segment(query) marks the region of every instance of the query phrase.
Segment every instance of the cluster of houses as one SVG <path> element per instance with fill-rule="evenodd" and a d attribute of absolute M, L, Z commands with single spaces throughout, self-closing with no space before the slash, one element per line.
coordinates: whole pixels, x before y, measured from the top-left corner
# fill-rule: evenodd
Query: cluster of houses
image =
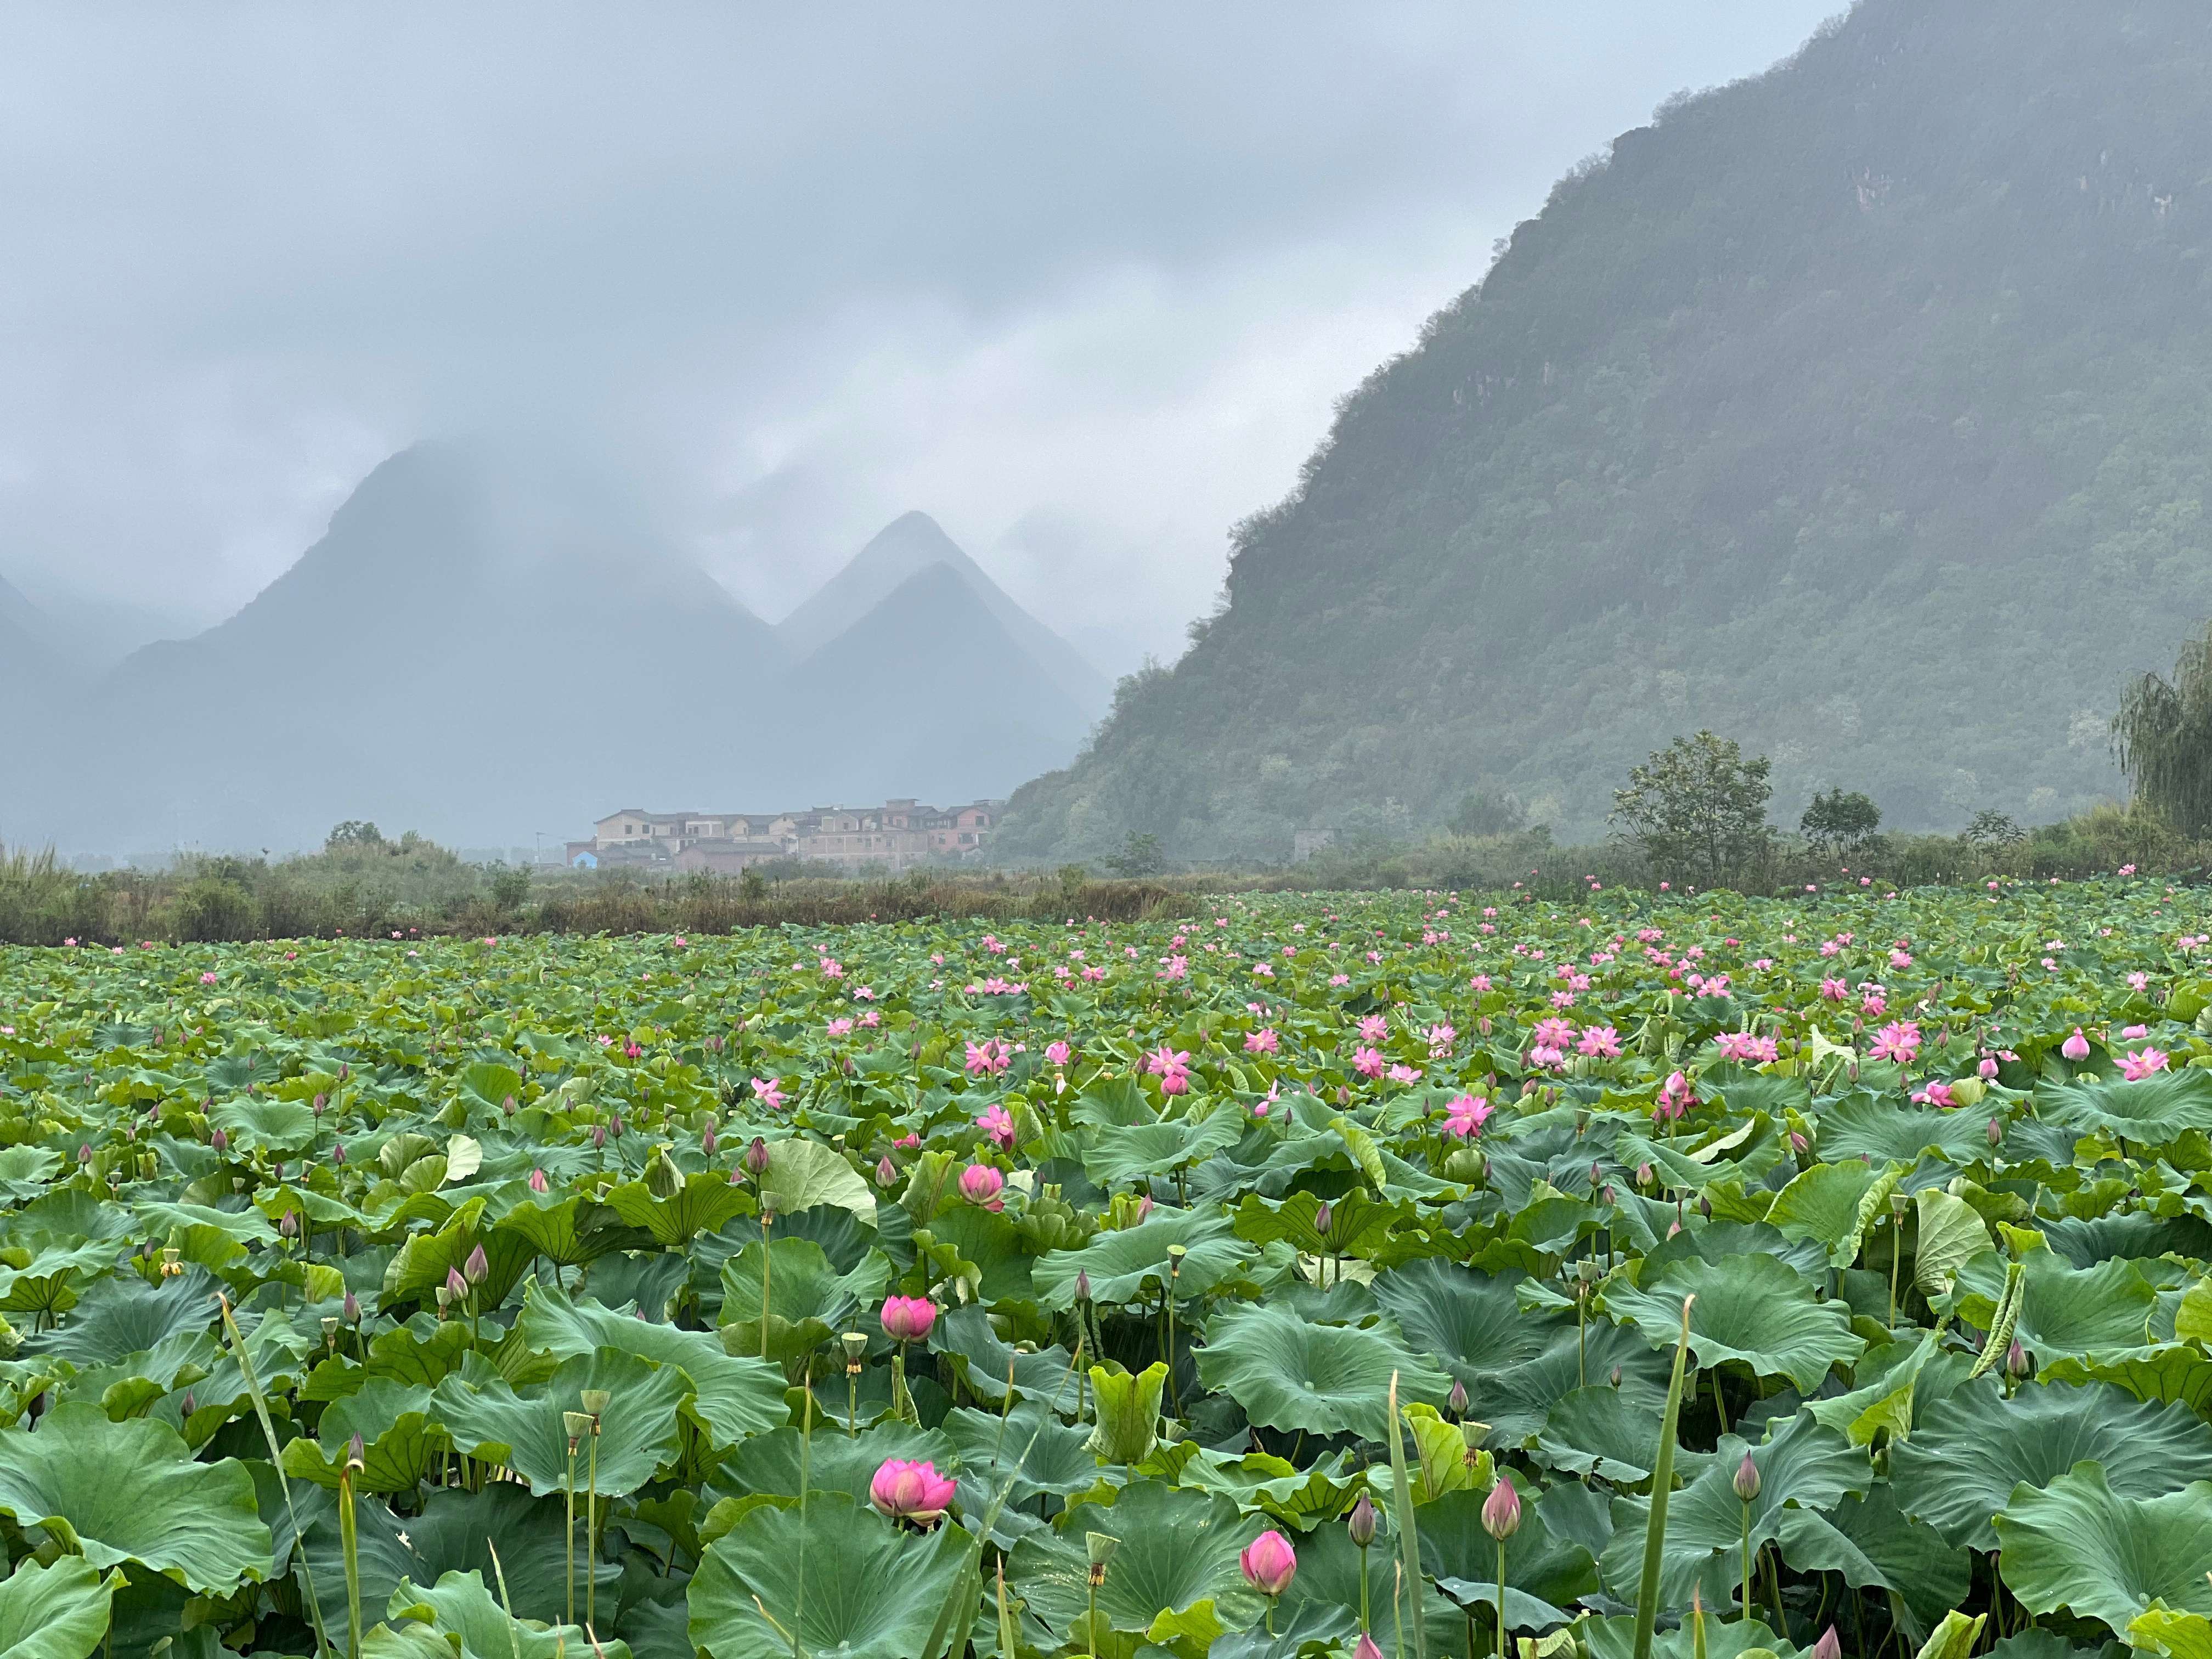
<path fill-rule="evenodd" d="M 617 811 L 597 821 L 592 839 L 567 843 L 566 861 L 578 868 L 635 867 L 732 874 L 769 860 L 794 859 L 844 866 L 878 866 L 895 872 L 921 863 L 972 858 L 981 852 L 1006 803 L 985 799 L 945 810 L 902 798 L 866 808 L 826 807 L 767 814 Z"/>

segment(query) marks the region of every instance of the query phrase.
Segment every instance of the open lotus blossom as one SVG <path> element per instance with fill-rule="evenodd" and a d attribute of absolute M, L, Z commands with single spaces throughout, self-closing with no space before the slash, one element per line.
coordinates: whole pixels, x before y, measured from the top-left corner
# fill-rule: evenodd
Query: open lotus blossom
<path fill-rule="evenodd" d="M 1611 1025 L 1593 1025 L 1584 1029 L 1576 1045 L 1577 1052 L 1583 1055 L 1595 1058 L 1620 1058 L 1622 1054 L 1619 1031 Z"/>
<path fill-rule="evenodd" d="M 1293 1580 L 1297 1568 L 1296 1552 L 1282 1534 L 1272 1528 L 1262 1532 L 1240 1553 L 1239 1567 L 1249 1585 L 1261 1594 L 1273 1598 L 1281 1595 Z"/>
<path fill-rule="evenodd" d="M 975 1118 L 975 1121 L 990 1140 L 1002 1148 L 1012 1149 L 1016 1140 L 1016 1125 L 1004 1104 L 994 1103 Z"/>
<path fill-rule="evenodd" d="M 1901 1065 L 1911 1064 L 1918 1053 L 1922 1038 L 1919 1026 L 1914 1021 L 1891 1022 L 1881 1028 L 1869 1050 L 1870 1057 L 1878 1060 L 1892 1060 Z"/>
<path fill-rule="evenodd" d="M 1462 1093 L 1447 1103 L 1444 1133 L 1463 1139 L 1471 1139 L 1477 1135 L 1494 1109 L 1489 1100 Z"/>
<path fill-rule="evenodd" d="M 957 1490 L 954 1480 L 938 1474 L 933 1462 L 888 1459 L 879 1466 L 870 1484 L 870 1501 L 882 1513 L 895 1520 L 910 1521 L 926 1527 L 933 1526 L 949 1510 Z"/>
<path fill-rule="evenodd" d="M 2128 1051 L 2122 1057 L 2121 1063 L 2124 1081 L 2138 1081 L 2167 1067 L 2169 1056 L 2166 1052 L 2148 1045 L 2140 1051 Z"/>
<path fill-rule="evenodd" d="M 1279 1040 L 1278 1033 L 1273 1028 L 1262 1027 L 1246 1034 L 1243 1042 L 1244 1050 L 1249 1053 L 1273 1054 L 1279 1052 Z"/>

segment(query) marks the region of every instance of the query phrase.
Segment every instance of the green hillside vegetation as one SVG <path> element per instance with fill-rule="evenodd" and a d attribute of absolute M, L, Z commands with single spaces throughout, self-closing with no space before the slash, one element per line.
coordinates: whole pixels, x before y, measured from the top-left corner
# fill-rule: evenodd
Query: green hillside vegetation
<path fill-rule="evenodd" d="M 1595 837 L 1627 768 L 1677 732 L 1710 726 L 1771 757 L 1777 814 L 1790 822 L 1817 790 L 1866 791 L 1898 830 L 1955 831 L 1984 811 L 2050 822 L 2118 793 L 2108 723 L 2131 676 L 2164 665 L 2212 602 L 2212 532 L 2203 511 L 2212 453 L 2212 12 L 2181 0 L 1869 0 L 1765 76 L 1671 104 L 1561 182 L 1484 277 L 1350 396 L 1290 498 L 1237 527 L 1224 604 L 1177 665 L 1132 678 L 1079 763 L 1024 787 L 1001 846 L 1016 856 L 1098 856 L 1147 831 L 1176 859 L 1282 858 L 1302 825 L 1403 835 L 1445 825 L 1468 794 L 1511 795 L 1564 838 Z"/>

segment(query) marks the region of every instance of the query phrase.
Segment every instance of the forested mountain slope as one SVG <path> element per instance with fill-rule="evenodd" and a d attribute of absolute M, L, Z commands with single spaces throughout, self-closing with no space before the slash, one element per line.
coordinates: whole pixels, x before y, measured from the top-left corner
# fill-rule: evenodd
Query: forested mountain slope
<path fill-rule="evenodd" d="M 1439 822 L 1468 790 L 1510 790 L 1566 833 L 1595 831 L 1629 764 L 1674 734 L 1708 726 L 1773 756 L 1777 814 L 1791 818 L 1817 786 L 1870 791 L 1899 827 L 1954 827 L 1984 807 L 2050 819 L 2118 788 L 2104 727 L 2127 674 L 2169 663 L 2180 635 L 2212 610 L 2212 531 L 2203 514 L 2212 431 L 2212 11 L 2197 0 L 1869 0 L 1768 75 L 1669 106 L 1560 184 L 1486 276 L 1348 398 L 1291 498 L 1237 527 L 1224 605 L 1176 668 L 1124 683 L 1114 716 L 1078 765 L 1024 788 L 1006 845 L 1030 854 L 1094 854 L 1143 829 L 1185 857 L 1281 854 L 1296 825 Z"/>

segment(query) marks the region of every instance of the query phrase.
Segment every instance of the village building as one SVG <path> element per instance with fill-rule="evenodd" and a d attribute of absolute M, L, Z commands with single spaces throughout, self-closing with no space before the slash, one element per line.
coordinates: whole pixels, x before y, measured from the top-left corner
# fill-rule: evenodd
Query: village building
<path fill-rule="evenodd" d="M 597 820 L 592 839 L 566 843 L 566 861 L 578 868 L 639 868 L 733 874 L 772 860 L 792 859 L 848 866 L 884 866 L 895 872 L 918 864 L 968 859 L 979 855 L 1004 810 L 1004 801 L 980 800 L 943 810 L 907 797 L 869 807 L 820 806 L 805 811 L 768 813 L 656 812 L 630 807 Z"/>

